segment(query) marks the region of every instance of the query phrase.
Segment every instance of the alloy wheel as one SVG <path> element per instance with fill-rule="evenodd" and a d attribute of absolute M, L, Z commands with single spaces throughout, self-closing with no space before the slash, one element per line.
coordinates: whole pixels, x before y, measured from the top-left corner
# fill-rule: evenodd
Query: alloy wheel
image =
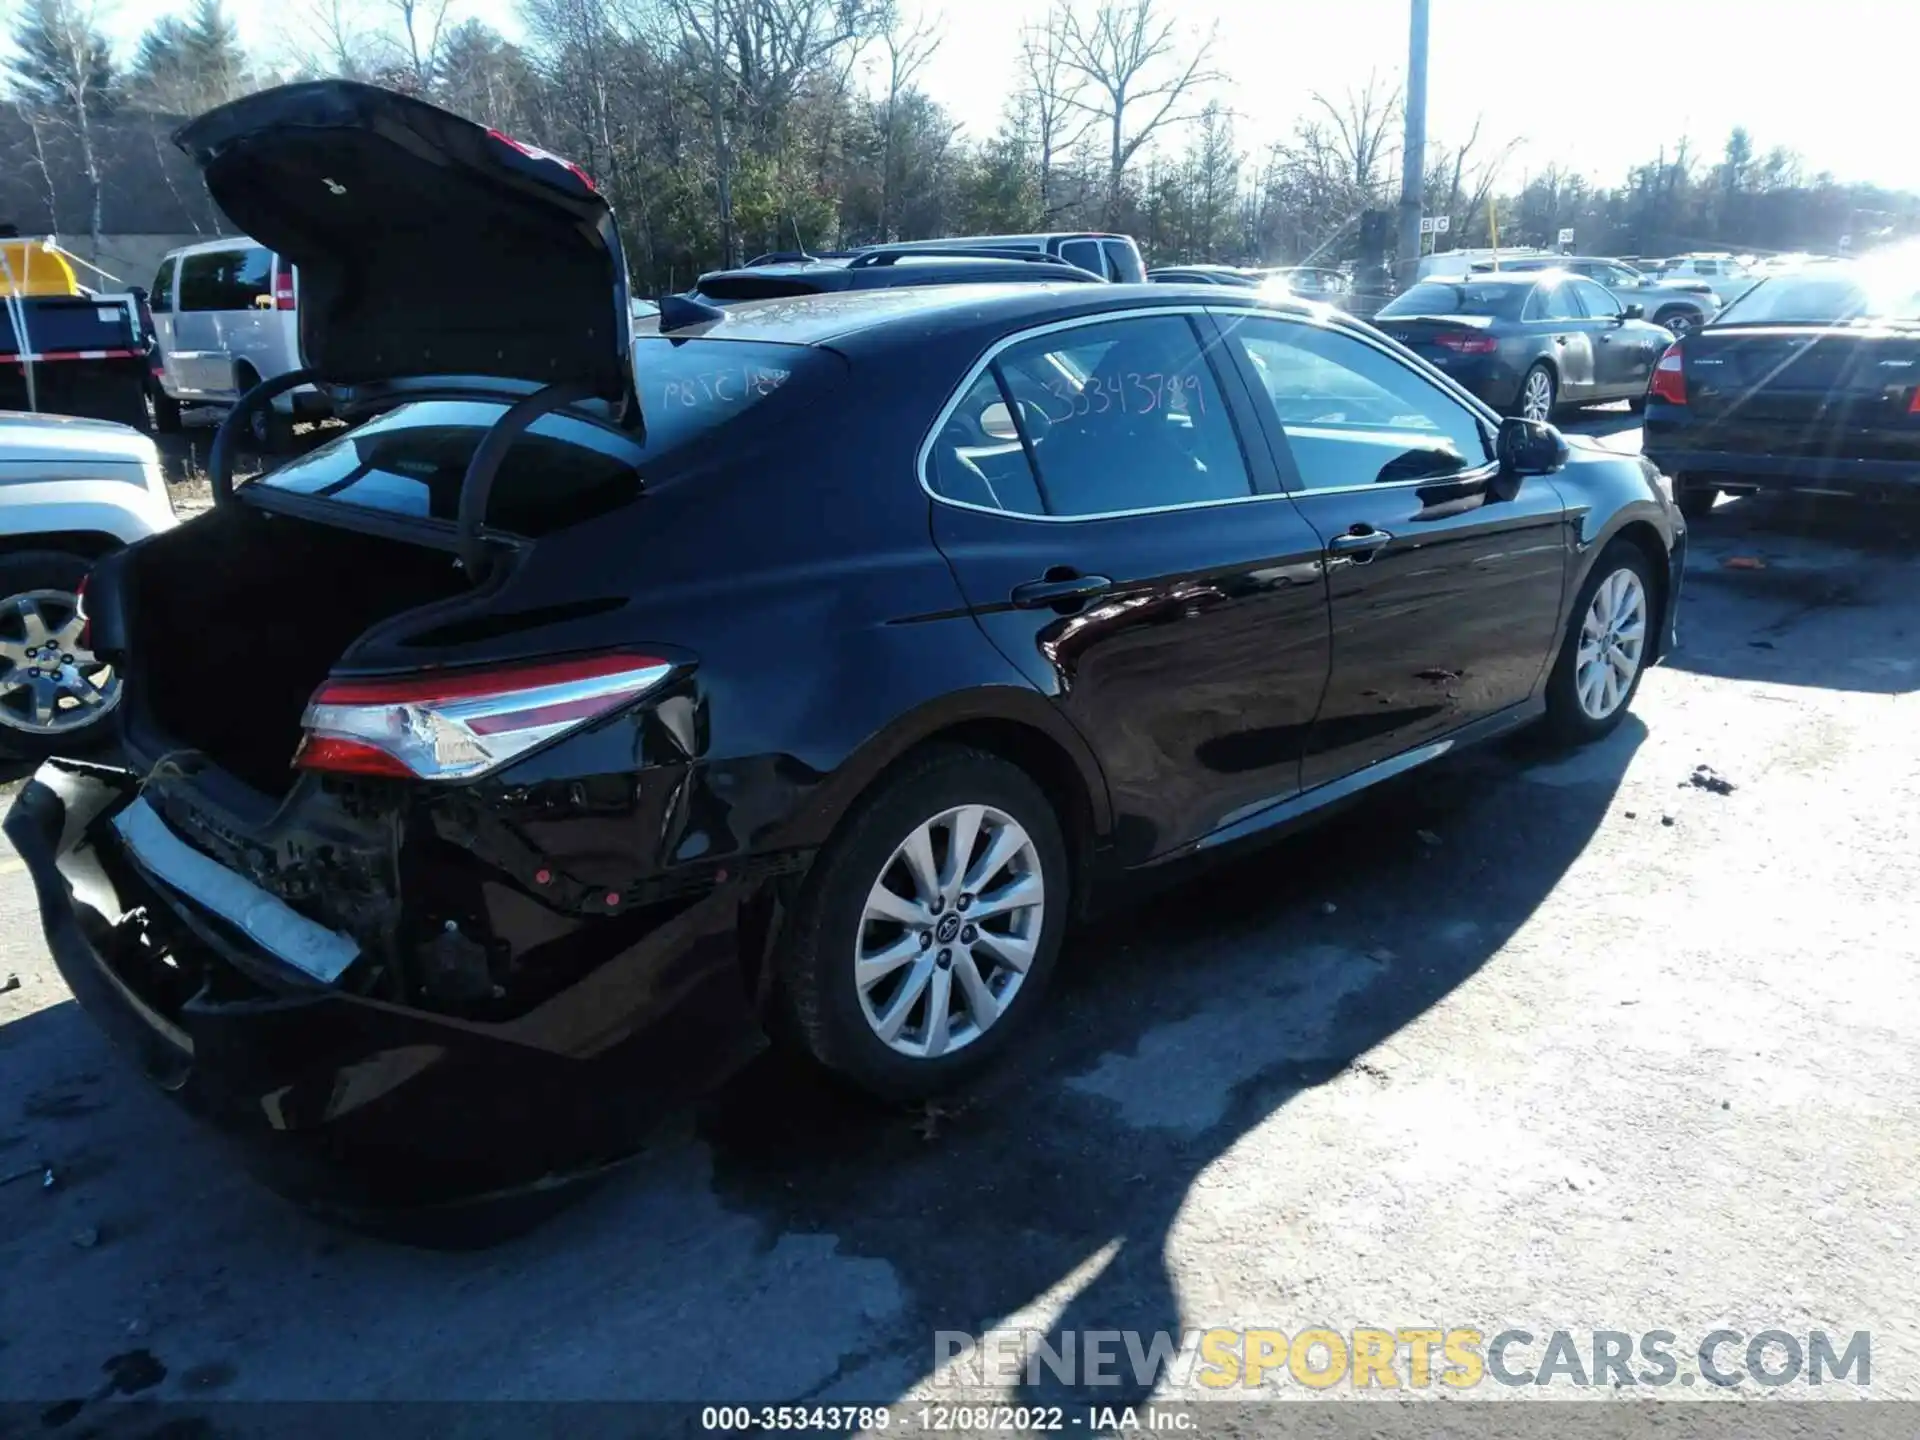
<path fill-rule="evenodd" d="M 858 929 L 853 960 L 857 993 L 863 1015 L 876 1036 L 894 1052 L 916 1059 L 933 1059 L 964 1048 L 990 1029 L 1013 1005 L 1037 953 L 1044 919 L 1045 883 L 1035 842 L 1017 820 L 991 805 L 965 805 L 944 811 L 919 824 L 896 848 L 869 890 Z"/>
<path fill-rule="evenodd" d="M 1523 417 L 1529 420 L 1545 422 L 1550 419 L 1553 401 L 1553 380 L 1545 370 L 1536 369 L 1529 372 L 1526 378 L 1522 398 L 1521 409 Z"/>
<path fill-rule="evenodd" d="M 79 643 L 84 624 L 75 595 L 57 590 L 34 590 L 0 600 L 0 728 L 44 736 L 66 734 L 85 728 L 102 718 L 120 700 L 120 676 Z"/>
<path fill-rule="evenodd" d="M 1677 338 L 1683 337 L 1697 327 L 1697 322 L 1694 317 L 1686 313 L 1682 312 L 1669 317 L 1664 323 L 1665 328 Z"/>
<path fill-rule="evenodd" d="M 1593 721 L 1607 720 L 1625 701 L 1644 656 L 1648 607 L 1644 585 L 1636 571 L 1623 567 L 1612 572 L 1597 588 L 1582 623 L 1575 663 L 1575 693 L 1582 709 Z"/>

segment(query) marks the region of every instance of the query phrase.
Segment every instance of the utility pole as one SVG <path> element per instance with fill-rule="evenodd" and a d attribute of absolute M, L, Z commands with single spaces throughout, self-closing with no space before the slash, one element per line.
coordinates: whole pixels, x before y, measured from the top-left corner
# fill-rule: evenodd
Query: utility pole
<path fill-rule="evenodd" d="M 1402 190 L 1399 211 L 1397 270 L 1400 286 L 1403 290 L 1416 281 L 1421 247 L 1420 225 L 1424 199 L 1424 154 L 1426 142 L 1427 70 L 1429 0 L 1410 0 L 1411 7 L 1408 70 L 1405 92 Z"/>

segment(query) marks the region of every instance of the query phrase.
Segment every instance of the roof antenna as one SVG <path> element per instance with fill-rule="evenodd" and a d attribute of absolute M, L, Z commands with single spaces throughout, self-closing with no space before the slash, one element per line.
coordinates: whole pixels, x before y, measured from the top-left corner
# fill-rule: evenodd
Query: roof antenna
<path fill-rule="evenodd" d="M 811 261 L 815 258 L 807 251 L 797 220 L 797 216 L 790 212 L 789 221 L 795 237 L 797 251 L 803 260 Z"/>

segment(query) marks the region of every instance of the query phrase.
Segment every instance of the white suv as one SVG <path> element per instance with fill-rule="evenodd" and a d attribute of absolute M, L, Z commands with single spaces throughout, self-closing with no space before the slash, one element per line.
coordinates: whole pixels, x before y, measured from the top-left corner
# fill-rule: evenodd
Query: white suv
<path fill-rule="evenodd" d="M 120 677 L 88 652 L 79 595 L 84 577 L 99 556 L 175 526 L 176 519 L 154 441 L 125 425 L 68 416 L 0 413 L 0 755 L 36 759 L 83 750 L 103 733 L 120 695 Z"/>
<path fill-rule="evenodd" d="M 207 242 L 172 251 L 161 262 L 149 299 L 158 345 L 160 366 L 155 425 L 164 432 L 178 430 L 182 404 L 228 406 L 256 384 L 302 367 L 298 329 L 298 281 L 293 266 L 251 240 L 240 238 Z M 285 448 L 295 419 L 318 419 L 328 414 L 326 396 L 308 385 L 280 395 L 253 414 L 254 445 L 263 451 Z"/>
<path fill-rule="evenodd" d="M 1669 261 L 1660 271 L 1657 278 L 1663 282 L 1675 280 L 1698 280 L 1708 284 L 1722 306 L 1729 304 L 1754 285 L 1759 277 L 1730 255 L 1689 255 Z"/>

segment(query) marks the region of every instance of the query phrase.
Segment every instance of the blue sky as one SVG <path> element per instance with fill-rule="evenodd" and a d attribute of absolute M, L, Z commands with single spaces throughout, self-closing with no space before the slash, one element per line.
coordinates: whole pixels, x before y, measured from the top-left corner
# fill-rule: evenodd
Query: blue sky
<path fill-rule="evenodd" d="M 1484 147 L 1524 137 L 1509 164 L 1513 181 L 1553 164 L 1614 185 L 1631 165 L 1688 136 L 1696 153 L 1717 160 L 1731 126 L 1746 124 L 1759 151 L 1781 144 L 1840 177 L 1920 190 L 1920 144 L 1902 114 L 1920 44 L 1920 0 L 1588 0 L 1579 6 L 1546 0 L 1432 0 L 1429 129 L 1434 140 L 1458 141 L 1481 119 Z M 1335 95 L 1377 73 L 1391 89 L 1404 71 L 1407 0 L 1170 0 L 1167 9 L 1196 34 L 1218 25 L 1217 61 L 1228 77 L 1218 97 L 1237 113 L 1241 142 L 1250 150 L 1289 131 L 1315 89 Z M 926 88 L 976 134 L 992 132 L 1010 85 L 1019 29 L 1045 13 L 1048 0 L 902 0 L 944 18 L 944 42 L 922 79 Z M 250 45 L 265 52 L 299 46 L 307 0 L 227 0 Z M 126 46 L 157 14 L 188 8 L 184 0 L 114 9 L 110 31 Z M 478 18 L 514 35 L 515 0 L 452 0 L 455 18 Z M 378 12 L 379 0 L 344 0 Z"/>

